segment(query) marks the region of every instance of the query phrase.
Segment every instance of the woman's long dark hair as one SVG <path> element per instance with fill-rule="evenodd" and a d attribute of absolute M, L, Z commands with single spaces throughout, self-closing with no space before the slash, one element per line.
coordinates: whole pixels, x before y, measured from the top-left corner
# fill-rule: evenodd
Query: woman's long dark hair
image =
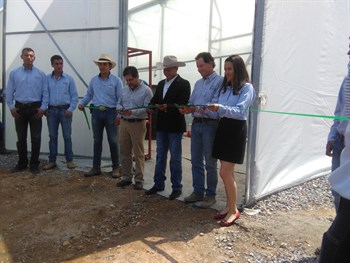
<path fill-rule="evenodd" d="M 231 80 L 228 80 L 225 75 L 222 85 L 222 87 L 223 93 L 227 91 L 227 87 L 231 85 L 233 89 L 233 94 L 237 95 L 245 83 L 249 82 L 249 75 L 247 71 L 246 66 L 242 58 L 238 55 L 232 55 L 225 59 L 225 62 L 229 62 L 232 63 L 233 67 L 234 77 L 233 83 L 231 83 Z"/>

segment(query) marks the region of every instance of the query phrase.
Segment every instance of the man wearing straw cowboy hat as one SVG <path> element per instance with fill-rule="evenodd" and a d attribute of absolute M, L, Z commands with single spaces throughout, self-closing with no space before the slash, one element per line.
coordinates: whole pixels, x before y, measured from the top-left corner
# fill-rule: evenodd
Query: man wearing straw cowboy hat
<path fill-rule="evenodd" d="M 163 60 L 163 72 L 166 78 L 159 82 L 154 95 L 150 102 L 151 105 L 155 105 L 158 111 L 156 122 L 156 140 L 157 146 L 156 163 L 154 175 L 154 186 L 145 192 L 146 195 L 154 194 L 159 191 L 163 191 L 165 187 L 165 182 L 166 178 L 165 174 L 167 159 L 167 154 L 170 150 L 170 169 L 172 188 L 172 192 L 168 198 L 172 200 L 180 196 L 182 192 L 182 146 L 181 141 L 183 133 L 187 130 L 184 115 L 179 112 L 177 105 L 182 105 L 187 104 L 191 92 L 190 83 L 186 80 L 180 77 L 177 72 L 179 67 L 184 67 L 186 63 L 178 61 L 175 56 L 165 56 Z"/>
<path fill-rule="evenodd" d="M 90 107 L 92 115 L 92 125 L 94 142 L 93 159 L 93 166 L 91 170 L 83 175 L 87 177 L 102 175 L 101 168 L 101 156 L 102 152 L 103 130 L 106 129 L 107 137 L 109 145 L 113 169 L 112 170 L 112 177 L 119 177 L 119 161 L 118 130 L 115 121 L 117 114 L 116 106 L 119 98 L 120 98 L 123 87 L 121 79 L 110 72 L 117 64 L 106 54 L 101 54 L 99 58 L 93 62 L 99 67 L 100 73 L 91 79 L 88 89 L 86 94 L 78 106 L 79 110 L 84 110 L 84 107 L 91 101 L 93 106 Z"/>

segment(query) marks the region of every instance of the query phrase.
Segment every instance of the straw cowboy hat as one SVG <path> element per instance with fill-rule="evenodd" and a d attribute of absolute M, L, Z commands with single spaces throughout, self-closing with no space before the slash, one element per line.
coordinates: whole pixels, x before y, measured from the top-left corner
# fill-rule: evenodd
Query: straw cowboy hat
<path fill-rule="evenodd" d="M 179 67 L 183 67 L 187 64 L 183 63 L 185 62 L 177 61 L 177 57 L 172 55 L 168 55 L 170 56 L 165 56 L 163 59 L 163 68 Z"/>
<path fill-rule="evenodd" d="M 96 60 L 94 60 L 94 62 L 97 66 L 100 63 L 109 63 L 111 64 L 111 68 L 114 68 L 116 66 L 116 62 L 113 61 L 108 54 L 101 54 L 99 58 Z"/>

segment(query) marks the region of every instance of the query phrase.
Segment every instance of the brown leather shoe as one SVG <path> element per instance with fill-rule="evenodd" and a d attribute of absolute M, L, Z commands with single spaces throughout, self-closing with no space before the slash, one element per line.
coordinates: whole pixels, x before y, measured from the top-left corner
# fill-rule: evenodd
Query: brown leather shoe
<path fill-rule="evenodd" d="M 94 166 L 91 170 L 84 174 L 85 178 L 86 177 L 98 176 L 102 174 L 102 172 L 100 168 L 95 168 Z"/>
<path fill-rule="evenodd" d="M 50 170 L 58 166 L 56 164 L 55 162 L 51 162 L 47 163 L 47 164 L 43 166 L 43 170 Z"/>
<path fill-rule="evenodd" d="M 67 168 L 72 169 L 74 169 L 78 166 L 76 164 L 71 161 L 69 162 L 67 162 Z"/>

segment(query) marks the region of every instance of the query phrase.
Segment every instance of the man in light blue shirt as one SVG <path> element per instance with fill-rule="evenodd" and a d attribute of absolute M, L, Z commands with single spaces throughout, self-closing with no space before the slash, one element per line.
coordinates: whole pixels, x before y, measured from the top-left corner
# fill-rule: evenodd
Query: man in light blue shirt
<path fill-rule="evenodd" d="M 119 159 L 118 130 L 115 122 L 117 117 L 117 112 L 116 108 L 118 100 L 120 97 L 122 92 L 123 86 L 121 79 L 114 75 L 109 71 L 117 65 L 107 54 L 102 54 L 98 60 L 94 60 L 94 63 L 99 67 L 100 73 L 91 79 L 88 89 L 86 94 L 78 106 L 79 110 L 84 110 L 84 107 L 91 101 L 92 124 L 94 143 L 93 162 L 93 166 L 91 170 L 84 175 L 87 177 L 102 175 L 101 168 L 101 160 L 102 150 L 103 132 L 106 128 L 112 163 L 112 177 L 119 177 Z"/>
<path fill-rule="evenodd" d="M 27 134 L 28 126 L 30 127 L 31 139 L 31 157 L 29 161 L 30 171 L 35 174 L 39 173 L 39 158 L 41 143 L 42 118 L 48 106 L 48 90 L 46 74 L 42 71 L 34 66 L 33 63 L 35 59 L 35 53 L 32 48 L 27 47 L 22 50 L 21 57 L 23 61 L 23 65 L 11 71 L 5 93 L 6 97 L 6 101 L 13 117 L 15 120 L 15 124 L 17 136 L 17 150 L 19 158 L 17 165 L 12 170 L 12 172 L 19 172 L 24 170 L 28 167 L 27 146 Z"/>
<path fill-rule="evenodd" d="M 217 166 L 217 159 L 212 157 L 212 150 L 218 122 L 217 115 L 204 107 L 199 106 L 195 107 L 180 107 L 180 113 L 192 113 L 193 120 L 191 128 L 191 160 L 192 168 L 193 190 L 192 194 L 184 198 L 184 202 L 195 203 L 195 206 L 202 208 L 208 208 L 215 204 L 216 189 L 218 181 Z M 205 105 L 209 103 L 216 103 L 218 98 L 219 91 L 224 77 L 218 75 L 214 70 L 215 66 L 214 59 L 210 53 L 206 52 L 201 52 L 195 57 L 198 70 L 202 77 L 196 82 L 191 96 L 189 100 L 189 104 L 196 105 Z"/>
<path fill-rule="evenodd" d="M 326 148 L 326 155 L 332 157 L 332 163 L 331 170 L 332 172 L 337 169 L 340 165 L 340 156 L 342 151 L 344 147 L 344 135 L 348 122 L 349 121 L 341 121 L 335 119 L 329 133 Z M 343 95 L 344 83 L 345 85 L 344 79 L 340 88 L 337 101 L 336 107 L 334 113 L 335 116 L 344 116 L 343 110 L 342 110 L 344 103 Z M 332 189 L 332 194 L 334 198 L 334 201 L 336 212 L 338 211 L 340 196 L 337 192 Z"/>
<path fill-rule="evenodd" d="M 58 132 L 59 124 L 61 124 L 64 143 L 64 150 L 68 168 L 73 170 L 76 166 L 73 162 L 73 155 L 71 135 L 71 128 L 73 112 L 77 106 L 78 100 L 78 95 L 75 83 L 73 78 L 67 74 L 63 72 L 63 58 L 58 55 L 53 55 L 50 60 L 53 68 L 54 68 L 53 72 L 47 76 L 48 80 L 49 102 L 48 110 L 46 114 L 50 140 L 49 143 L 49 163 L 42 168 L 45 170 L 49 170 L 57 167 L 56 162 L 58 143 Z"/>

